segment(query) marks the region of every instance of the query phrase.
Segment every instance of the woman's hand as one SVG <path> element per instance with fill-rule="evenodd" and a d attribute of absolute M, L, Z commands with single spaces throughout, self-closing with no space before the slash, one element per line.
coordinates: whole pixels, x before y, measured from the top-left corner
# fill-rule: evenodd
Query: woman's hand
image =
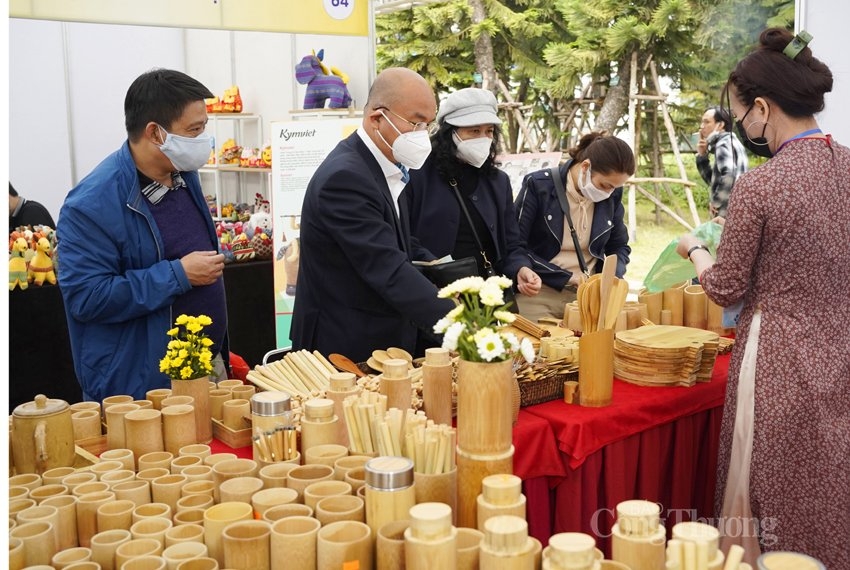
<path fill-rule="evenodd" d="M 522 267 L 518 272 L 516 277 L 517 287 L 520 293 L 529 296 L 534 296 L 538 294 L 542 286 L 542 282 L 539 276 L 534 271 L 527 267 Z"/>
<path fill-rule="evenodd" d="M 691 234 L 685 234 L 680 239 L 677 246 L 676 251 L 682 258 L 688 259 L 688 252 L 693 246 L 704 245 L 702 240 Z"/>

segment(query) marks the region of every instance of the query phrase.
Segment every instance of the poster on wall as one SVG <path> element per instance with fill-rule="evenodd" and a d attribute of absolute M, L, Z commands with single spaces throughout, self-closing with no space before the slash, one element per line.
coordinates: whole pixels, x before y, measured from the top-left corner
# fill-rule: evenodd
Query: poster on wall
<path fill-rule="evenodd" d="M 338 143 L 355 131 L 363 120 L 356 118 L 329 118 L 310 121 L 290 121 L 272 122 L 271 127 L 272 161 L 272 210 L 274 214 L 274 288 L 276 337 L 277 347 L 290 346 L 289 334 L 297 285 L 297 278 L 300 255 L 299 233 L 301 208 L 307 185 L 316 169 Z"/>
<path fill-rule="evenodd" d="M 547 169 L 559 164 L 562 156 L 560 152 L 552 152 L 548 153 L 533 153 L 511 154 L 504 154 L 497 156 L 498 167 L 509 175 L 514 198 L 519 194 L 524 177 L 530 173 L 539 170 Z"/>

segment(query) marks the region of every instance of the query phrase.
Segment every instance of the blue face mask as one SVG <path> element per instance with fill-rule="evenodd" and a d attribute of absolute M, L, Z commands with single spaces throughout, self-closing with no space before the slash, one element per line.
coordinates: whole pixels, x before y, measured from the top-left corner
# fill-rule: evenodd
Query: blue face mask
<path fill-rule="evenodd" d="M 205 165 L 208 161 L 212 146 L 212 137 L 204 133 L 194 137 L 186 137 L 168 133 L 162 126 L 158 127 L 166 134 L 164 143 L 158 147 L 171 162 L 176 171 L 194 171 Z"/>

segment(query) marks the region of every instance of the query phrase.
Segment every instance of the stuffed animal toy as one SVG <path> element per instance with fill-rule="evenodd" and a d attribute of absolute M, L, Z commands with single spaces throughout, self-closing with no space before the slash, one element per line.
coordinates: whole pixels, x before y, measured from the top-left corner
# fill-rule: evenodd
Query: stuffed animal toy
<path fill-rule="evenodd" d="M 216 97 L 205 99 L 206 109 L 208 113 L 242 113 L 242 101 L 238 86 L 233 86 L 225 91 L 222 99 Z"/>
<path fill-rule="evenodd" d="M 269 259 L 272 257 L 273 249 L 273 242 L 269 234 L 258 230 L 255 234 L 251 241 L 255 254 L 256 259 Z"/>
<path fill-rule="evenodd" d="M 244 147 L 240 159 L 240 167 L 250 167 L 252 160 L 256 164 L 257 156 L 257 149 L 254 148 Z"/>
<path fill-rule="evenodd" d="M 249 221 L 244 225 L 243 230 L 251 239 L 258 233 L 265 233 L 270 236 L 272 235 L 272 218 L 270 214 L 264 211 L 260 211 L 251 215 Z"/>
<path fill-rule="evenodd" d="M 23 290 L 28 289 L 27 263 L 25 259 L 25 254 L 29 248 L 25 237 L 18 237 L 13 242 L 10 253 L 9 268 L 9 291 L 13 290 L 18 287 Z"/>
<path fill-rule="evenodd" d="M 220 159 L 220 163 L 225 165 L 230 164 L 240 165 L 240 156 L 242 153 L 242 147 L 237 145 L 234 139 L 227 139 L 222 145 L 219 153 Z"/>
<path fill-rule="evenodd" d="M 256 193 L 255 196 L 254 213 L 263 212 L 271 214 L 270 204 L 268 200 L 260 193 Z"/>
<path fill-rule="evenodd" d="M 304 57 L 295 67 L 296 78 L 299 83 L 307 86 L 304 101 L 304 109 L 310 109 L 325 108 L 326 104 L 330 108 L 346 108 L 351 105 L 352 99 L 347 88 L 348 76 L 339 70 L 332 67 L 330 71 L 322 62 L 324 57 L 324 53 L 321 49 L 318 54 L 314 52 Z"/>
<path fill-rule="evenodd" d="M 233 239 L 232 250 L 235 261 L 247 261 L 255 257 L 255 253 L 250 240 L 246 233 L 240 233 Z"/>
<path fill-rule="evenodd" d="M 41 286 L 46 281 L 51 284 L 55 285 L 57 281 L 51 256 L 52 247 L 49 240 L 45 237 L 38 238 L 36 246 L 36 252 L 28 268 L 28 281 L 37 286 Z"/>
<path fill-rule="evenodd" d="M 264 147 L 260 156 L 260 161 L 259 166 L 263 168 L 271 168 L 272 164 L 272 149 L 270 145 Z"/>

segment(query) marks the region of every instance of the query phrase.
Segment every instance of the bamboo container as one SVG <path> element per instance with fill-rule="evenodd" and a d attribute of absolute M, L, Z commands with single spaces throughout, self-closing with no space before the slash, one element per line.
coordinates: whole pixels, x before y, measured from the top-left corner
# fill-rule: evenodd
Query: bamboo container
<path fill-rule="evenodd" d="M 414 472 L 415 491 L 416 503 L 443 503 L 449 506 L 452 511 L 452 524 L 456 524 L 457 510 L 458 480 L 458 472 L 457 467 L 447 472 L 438 474 Z"/>
<path fill-rule="evenodd" d="M 160 402 L 161 409 L 171 406 L 176 405 L 189 405 L 194 406 L 195 402 L 193 397 L 191 395 L 183 394 L 178 395 L 173 393 L 173 390 L 171 395 L 165 398 Z"/>
<path fill-rule="evenodd" d="M 334 414 L 339 418 L 344 418 L 344 412 L 343 403 L 346 398 L 350 396 L 358 396 L 361 390 L 356 383 L 356 378 L 354 374 L 346 372 L 334 373 L 329 376 L 329 386 L 326 392 L 326 398 L 334 402 L 333 406 Z M 337 435 L 334 443 L 344 445 L 348 445 L 349 441 L 348 431 L 346 422 L 342 421 L 338 421 L 337 426 Z"/>
<path fill-rule="evenodd" d="M 485 525 L 484 538 L 480 545 L 480 570 L 526 570 L 533 567 L 534 561 L 535 544 L 528 535 L 528 528 L 525 520 L 511 515 L 504 515 L 490 518 Z"/>
<path fill-rule="evenodd" d="M 99 532 L 92 537 L 91 542 L 91 560 L 96 563 L 100 564 L 102 570 L 115 570 L 115 552 L 120 545 L 131 540 L 131 533 L 125 529 L 115 529 Z"/>
<path fill-rule="evenodd" d="M 259 477 L 263 480 L 265 489 L 274 488 L 286 488 L 287 474 L 298 465 L 290 463 L 274 463 L 262 467 L 259 472 Z"/>
<path fill-rule="evenodd" d="M 339 521 L 319 529 L 317 536 L 317 570 L 337 570 L 343 567 L 345 563 L 357 561 L 360 569 L 373 568 L 373 534 L 368 524 L 349 521 Z"/>
<path fill-rule="evenodd" d="M 188 542 L 193 542 L 204 543 L 204 527 L 200 524 L 184 524 L 173 526 L 165 531 L 165 547 L 167 548 L 179 543 Z"/>
<path fill-rule="evenodd" d="M 154 409 L 161 410 L 162 406 L 161 405 L 162 400 L 172 395 L 171 389 L 165 388 L 157 389 L 150 390 L 146 392 L 145 396 L 147 400 L 151 401 Z"/>
<path fill-rule="evenodd" d="M 379 378 L 379 393 L 387 397 L 387 409 L 396 408 L 403 411 L 411 408 L 412 404 L 412 381 L 410 375 L 410 365 L 406 360 L 400 359 L 388 359 L 383 364 L 383 371 Z"/>
<path fill-rule="evenodd" d="M 600 407 L 610 405 L 613 391 L 613 351 L 614 331 L 610 329 L 604 329 L 591 333 L 584 334 L 579 340 L 579 395 L 580 405 L 590 407 Z"/>
<path fill-rule="evenodd" d="M 139 406 L 140 409 L 153 409 L 153 405 L 152 401 L 146 399 L 143 399 L 139 400 L 135 400 L 132 402 Z"/>
<path fill-rule="evenodd" d="M 177 570 L 219 570 L 218 562 L 214 559 L 209 557 L 200 557 L 183 561 L 177 566 Z"/>
<path fill-rule="evenodd" d="M 265 488 L 254 493 L 251 498 L 251 503 L 254 509 L 255 517 L 259 516 L 261 518 L 266 511 L 275 506 L 294 503 L 298 497 L 297 491 L 287 488 L 274 487 L 272 488 Z"/>
<path fill-rule="evenodd" d="M 502 455 L 512 448 L 512 393 L 515 383 L 511 360 L 493 363 L 483 363 L 460 360 L 458 364 L 457 448 L 469 454 L 486 455 Z"/>
<path fill-rule="evenodd" d="M 165 546 L 165 532 L 174 525 L 170 518 L 158 517 L 152 517 L 137 521 L 131 526 L 130 531 L 134 539 L 149 538 L 157 540 L 164 549 Z"/>
<path fill-rule="evenodd" d="M 26 557 L 23 539 L 11 536 L 10 536 L 8 541 L 9 545 L 9 570 L 22 570 L 26 564 Z"/>
<path fill-rule="evenodd" d="M 672 311 L 668 309 L 663 309 L 661 312 L 661 325 L 672 325 L 673 318 L 672 317 Z"/>
<path fill-rule="evenodd" d="M 178 457 L 189 456 L 194 456 L 199 457 L 202 463 L 204 458 L 208 457 L 211 453 L 211 449 L 210 445 L 206 444 L 194 443 L 196 444 L 190 444 L 183 447 L 178 450 Z"/>
<path fill-rule="evenodd" d="M 662 310 L 669 310 L 671 317 L 670 325 L 683 326 L 683 305 L 684 287 L 689 283 L 683 283 L 682 285 L 676 286 L 668 289 L 662 292 Z"/>
<path fill-rule="evenodd" d="M 478 570 L 480 563 L 480 544 L 484 537 L 484 533 L 476 529 L 466 528 L 462 527 L 457 529 L 457 538 L 456 542 L 457 550 L 457 555 L 456 560 L 457 566 L 457 570 Z"/>
<path fill-rule="evenodd" d="M 365 490 L 366 522 L 374 535 L 384 524 L 397 520 L 406 520 L 409 516 L 409 510 L 415 503 L 415 487 L 413 471 L 414 466 L 413 461 L 405 457 L 387 457 L 375 457 L 365 464 Z"/>
<path fill-rule="evenodd" d="M 193 495 L 203 495 L 212 498 L 214 497 L 214 490 L 215 484 L 210 480 L 197 480 L 195 481 L 187 481 L 181 489 L 181 498 Z"/>
<path fill-rule="evenodd" d="M 121 469 L 119 470 L 111 471 L 103 474 L 101 477 L 101 482 L 108 485 L 110 491 L 115 486 L 121 483 L 137 480 L 135 478 L 135 472 L 131 470 Z"/>
<path fill-rule="evenodd" d="M 115 500 L 115 496 L 113 492 L 105 491 L 88 494 L 78 497 L 76 507 L 78 542 L 80 546 L 89 547 L 91 542 L 91 538 L 97 531 L 97 509 L 102 505 Z"/>
<path fill-rule="evenodd" d="M 178 456 L 173 459 L 171 463 L 170 468 L 172 474 L 181 474 L 187 467 L 198 466 L 207 467 L 202 465 L 202 458 L 197 456 Z"/>
<path fill-rule="evenodd" d="M 424 410 L 428 418 L 438 424 L 452 425 L 452 370 L 451 358 L 448 350 L 444 348 L 428 348 L 425 352 L 425 359 L 422 369 L 422 385 Z"/>
<path fill-rule="evenodd" d="M 95 410 L 102 414 L 100 402 L 92 401 L 83 401 L 74 403 L 69 406 L 72 412 L 87 410 Z M 104 418 L 103 414 L 101 417 Z"/>
<path fill-rule="evenodd" d="M 104 474 L 114 471 L 121 470 L 124 468 L 123 462 L 115 460 L 101 460 L 101 461 L 90 466 L 89 471 L 96 474 L 98 480 L 100 480 Z"/>
<path fill-rule="evenodd" d="M 21 525 L 33 522 L 48 522 L 51 526 L 54 543 L 54 550 L 58 552 L 60 540 L 59 533 L 59 512 L 56 507 L 47 505 L 41 505 L 28 508 L 18 513 L 17 520 L 17 524 Z"/>
<path fill-rule="evenodd" d="M 271 570 L 315 570 L 317 562 L 317 537 L 321 524 L 315 519 L 304 516 L 295 516 L 275 521 L 270 527 L 270 564 Z"/>
<path fill-rule="evenodd" d="M 638 302 L 646 304 L 647 318 L 655 324 L 660 324 L 661 312 L 663 305 L 663 292 L 651 293 L 647 292 L 644 288 L 638 293 Z"/>
<path fill-rule="evenodd" d="M 96 512 L 97 528 L 99 533 L 111 530 L 128 530 L 132 524 L 132 513 L 136 505 L 130 500 L 117 500 L 101 505 Z"/>
<path fill-rule="evenodd" d="M 484 532 L 486 521 L 490 518 L 501 515 L 514 515 L 526 519 L 526 498 L 522 493 L 522 481 L 518 476 L 507 474 L 498 474 L 485 477 L 482 481 L 482 492 L 477 498 L 477 529 Z"/>
<path fill-rule="evenodd" d="M 253 509 L 250 504 L 235 502 L 224 502 L 211 507 L 204 512 L 204 541 L 208 548 L 210 557 L 215 558 L 223 567 L 224 563 L 224 553 L 222 541 L 222 530 L 231 523 L 253 519 Z"/>
<path fill-rule="evenodd" d="M 270 523 L 260 520 L 246 520 L 231 524 L 224 528 L 222 535 L 222 539 L 224 558 L 224 566 L 228 568 L 238 568 L 256 570 L 270 570 L 270 539 L 271 527 Z"/>
<path fill-rule="evenodd" d="M 243 384 L 243 385 L 231 387 L 231 391 L 232 399 L 243 399 L 250 400 L 256 393 L 256 389 L 253 385 L 247 384 Z"/>
<path fill-rule="evenodd" d="M 42 521 L 37 521 L 17 525 L 9 534 L 10 539 L 18 539 L 22 540 L 25 566 L 44 565 L 49 565 L 52 558 L 57 552 L 53 527 L 50 522 Z"/>
<path fill-rule="evenodd" d="M 53 557 L 50 564 L 57 570 L 64 570 L 65 567 L 78 562 L 83 562 L 91 560 L 92 552 L 90 548 L 82 547 L 71 547 L 73 548 L 63 549 L 57 552 Z"/>
<path fill-rule="evenodd" d="M 107 427 L 107 447 L 111 449 L 126 448 L 125 439 L 125 435 L 124 416 L 128 413 L 139 409 L 138 405 L 131 403 L 118 403 L 106 407 L 106 400 L 104 400 L 104 411 Z"/>
<path fill-rule="evenodd" d="M 303 502 L 304 491 L 310 484 L 321 481 L 331 480 L 333 477 L 333 469 L 325 465 L 305 465 L 297 466 L 288 472 L 287 479 L 287 487 L 294 490 L 298 493 L 298 497 L 297 502 Z"/>
<path fill-rule="evenodd" d="M 114 396 L 109 396 L 103 399 L 101 406 L 102 412 L 103 410 L 104 419 L 106 419 L 106 413 L 109 408 L 114 405 L 130 403 L 133 401 L 133 396 L 129 395 L 112 395 Z"/>
<path fill-rule="evenodd" d="M 210 408 L 211 418 L 221 421 L 223 418 L 223 403 L 232 399 L 232 392 L 228 389 L 217 388 L 219 389 L 210 390 L 209 395 Z"/>
<path fill-rule="evenodd" d="M 678 523 L 672 527 L 672 537 L 684 543 L 704 543 L 706 546 L 706 552 L 707 562 L 710 563 L 715 560 L 719 551 L 719 541 L 720 537 L 718 529 L 708 524 L 692 521 Z"/>
<path fill-rule="evenodd" d="M 250 397 L 250 402 L 252 425 L 255 435 L 260 438 L 253 448 L 253 457 L 255 461 L 276 462 L 286 458 L 285 447 L 283 440 L 284 434 L 280 430 L 290 426 L 290 413 L 291 405 L 289 393 L 281 392 L 270 392 L 255 394 Z"/>
<path fill-rule="evenodd" d="M 365 480 L 366 476 L 365 471 L 365 463 L 363 467 L 355 468 L 347 471 L 344 476 L 344 481 L 352 485 L 353 493 L 356 495 L 360 493 L 365 487 Z M 361 496 L 365 499 L 365 494 Z"/>
<path fill-rule="evenodd" d="M 135 506 L 146 504 L 151 502 L 151 498 L 150 485 L 149 481 L 139 480 L 134 480 L 113 485 L 110 490 L 115 494 L 117 500 L 129 500 L 133 502 Z"/>
<path fill-rule="evenodd" d="M 143 471 L 156 468 L 165 470 L 165 474 L 170 474 L 170 464 L 174 457 L 172 453 L 163 450 L 159 450 L 145 454 L 139 457 L 137 455 L 138 467 L 138 475 L 141 475 Z"/>
<path fill-rule="evenodd" d="M 723 327 L 723 308 L 712 301 L 710 298 L 706 297 L 706 329 L 710 331 L 715 332 L 722 336 L 728 335 L 733 331 L 731 329 Z"/>
<path fill-rule="evenodd" d="M 17 499 L 10 501 L 9 506 L 9 516 L 17 522 L 17 515 L 21 512 L 27 509 L 37 506 L 36 500 L 24 498 L 22 499 Z"/>
<path fill-rule="evenodd" d="M 302 504 L 298 503 L 290 503 L 288 504 L 279 505 L 270 508 L 265 511 L 262 516 L 262 520 L 273 523 L 286 518 L 298 516 L 313 517 L 313 509 Z"/>
<path fill-rule="evenodd" d="M 326 465 L 335 468 L 336 461 L 340 459 L 348 456 L 348 447 L 333 443 L 327 443 L 325 444 L 313 445 L 302 452 L 305 465 L 312 464 L 317 464 Z M 302 433 L 302 445 L 304 440 Z"/>
<path fill-rule="evenodd" d="M 365 522 L 365 502 L 362 498 L 352 495 L 336 495 L 322 498 L 315 504 L 315 516 L 323 526 L 335 522 L 346 520 L 352 521 Z"/>
<path fill-rule="evenodd" d="M 132 449 L 135 458 L 140 458 L 145 454 L 164 450 L 162 423 L 162 412 L 151 409 L 138 409 L 124 414 L 125 444 L 118 447 Z"/>
<path fill-rule="evenodd" d="M 612 560 L 628 565 L 633 570 L 654 570 L 665 567 L 665 545 L 666 531 L 663 525 L 659 525 L 655 530 L 643 535 L 626 534 L 619 528 L 619 523 L 615 523 L 612 527 Z"/>
<path fill-rule="evenodd" d="M 220 497 L 220 486 L 226 480 L 238 477 L 253 477 L 257 475 L 259 468 L 257 462 L 247 459 L 231 459 L 217 463 L 213 467 L 214 497 L 217 502 L 221 502 Z"/>
<path fill-rule="evenodd" d="M 262 480 L 256 477 L 236 477 L 223 482 L 219 488 L 220 502 L 242 502 L 250 504 L 253 494 L 262 489 L 263 485 Z"/>
<path fill-rule="evenodd" d="M 71 416 L 74 436 L 74 441 L 78 441 L 101 436 L 102 430 L 101 416 L 98 410 L 82 410 L 73 412 Z"/>
<path fill-rule="evenodd" d="M 204 521 L 204 517 L 205 509 L 188 509 L 174 514 L 173 519 L 174 525 L 177 526 L 192 524 L 199 525 L 203 525 Z"/>
<path fill-rule="evenodd" d="M 333 463 L 334 471 L 334 477 L 336 480 L 343 481 L 345 480 L 345 474 L 353 469 L 364 467 L 367 461 L 371 460 L 371 457 L 363 455 L 347 455 L 349 456 L 340 457 Z"/>
<path fill-rule="evenodd" d="M 187 541 L 174 544 L 165 548 L 162 553 L 162 557 L 166 562 L 167 570 L 176 570 L 180 564 L 184 561 L 197 558 L 206 557 L 208 553 L 208 549 L 202 542 L 192 541 Z"/>
<path fill-rule="evenodd" d="M 204 510 L 214 505 L 215 504 L 212 495 L 201 494 L 182 496 L 176 503 L 175 514 L 188 510 Z"/>
<path fill-rule="evenodd" d="M 167 566 L 165 560 L 160 556 L 144 556 L 128 560 L 121 568 L 121 570 L 166 570 Z"/>
<path fill-rule="evenodd" d="M 583 332 L 583 328 L 581 320 L 581 313 L 578 307 L 566 303 L 565 308 L 564 320 L 567 324 L 567 328 L 575 332 Z"/>
<path fill-rule="evenodd" d="M 247 424 L 244 422 L 243 418 L 251 417 L 250 401 L 243 399 L 231 399 L 222 403 L 222 421 L 224 425 L 233 430 L 240 430 L 246 428 Z"/>
<path fill-rule="evenodd" d="M 701 329 L 706 329 L 707 325 L 707 300 L 706 295 L 701 285 L 690 285 L 684 288 L 683 305 L 683 316 L 684 326 Z"/>
<path fill-rule="evenodd" d="M 410 525 L 411 520 L 400 520 L 388 523 L 381 527 L 376 536 L 376 570 L 396 570 L 405 567 L 406 560 L 405 555 L 405 533 Z"/>
<path fill-rule="evenodd" d="M 217 385 L 219 389 L 226 389 L 231 390 L 233 387 L 245 385 L 243 381 L 238 379 L 228 379 L 219 381 Z"/>
<path fill-rule="evenodd" d="M 595 540 L 591 536 L 581 533 L 570 532 L 553 535 L 550 539 L 549 545 L 544 553 L 543 567 L 552 570 L 594 570 L 598 561 L 595 546 Z"/>
<path fill-rule="evenodd" d="M 47 498 L 40 503 L 41 506 L 51 506 L 57 509 L 58 513 L 58 550 L 60 551 L 79 546 L 78 542 L 76 514 L 77 497 L 69 495 L 60 495 Z"/>
<path fill-rule="evenodd" d="M 42 486 L 62 484 L 62 479 L 67 476 L 75 473 L 76 469 L 72 467 L 56 467 L 46 471 L 41 475 L 42 481 Z"/>
<path fill-rule="evenodd" d="M 30 498 L 30 491 L 28 488 L 20 486 L 10 486 L 9 489 L 8 499 L 10 500 L 22 499 L 26 499 Z"/>
<path fill-rule="evenodd" d="M 109 491 L 109 485 L 110 484 L 98 481 L 94 481 L 85 483 L 78 485 L 72 490 L 71 494 L 75 496 L 80 497 L 84 495 L 102 492 Z"/>
<path fill-rule="evenodd" d="M 198 465 L 194 465 L 184 468 L 181 473 L 187 478 L 187 483 L 190 483 L 198 481 L 208 481 L 212 483 L 213 479 L 212 468 L 211 466 L 200 464 Z"/>
<path fill-rule="evenodd" d="M 161 412 L 162 418 L 162 428 L 165 450 L 176 456 L 181 448 L 197 442 L 196 429 L 196 411 L 194 407 L 189 405 L 173 405 L 163 408 Z"/>
<path fill-rule="evenodd" d="M 348 495 L 352 495 L 352 486 L 348 483 L 331 479 L 310 484 L 304 490 L 304 504 L 316 510 L 316 505 L 322 498 L 333 496 Z"/>
<path fill-rule="evenodd" d="M 458 447 L 457 452 L 458 490 L 457 495 L 457 525 L 461 527 L 476 528 L 477 522 L 477 499 L 483 488 L 482 482 L 485 477 L 496 474 L 512 474 L 514 449 L 512 445 L 507 452 L 499 455 L 476 455 L 470 454 Z"/>
<path fill-rule="evenodd" d="M 314 447 L 328 445 L 335 445 L 337 449 L 346 447 L 338 443 L 339 417 L 334 412 L 334 401 L 326 398 L 315 398 L 303 402 L 303 409 L 304 413 L 301 419 L 301 451 L 305 464 L 313 462 L 310 453 Z M 337 457 L 347 455 L 347 447 L 344 455 L 337 455 Z M 329 464 L 333 467 L 333 461 Z"/>
<path fill-rule="evenodd" d="M 105 451 L 100 454 L 101 461 L 118 461 L 122 463 L 122 468 L 120 469 L 135 471 L 136 464 L 132 450 L 124 448 L 119 448 L 117 449 L 110 449 Z"/>
<path fill-rule="evenodd" d="M 141 520 L 152 518 L 163 518 L 171 520 L 173 511 L 169 505 L 162 503 L 147 503 L 149 504 L 138 505 L 133 511 L 132 518 L 133 524 Z"/>
<path fill-rule="evenodd" d="M 68 570 L 101 570 L 100 565 L 90 560 L 88 561 L 84 561 L 76 562 L 64 567 Z"/>
<path fill-rule="evenodd" d="M 155 503 L 162 503 L 167 504 L 170 508 L 172 513 L 176 512 L 176 505 L 181 496 L 181 491 L 183 486 L 186 482 L 186 477 L 182 475 L 173 475 L 169 474 L 155 479 L 151 482 L 151 490 L 152 498 Z"/>
<path fill-rule="evenodd" d="M 212 454 L 204 459 L 204 464 L 213 468 L 215 464 L 232 459 L 238 459 L 237 455 L 234 453 L 221 452 Z"/>
<path fill-rule="evenodd" d="M 159 541 L 149 538 L 133 539 L 118 546 L 115 552 L 115 559 L 116 567 L 123 570 L 124 564 L 132 559 L 150 556 L 159 556 L 163 550 L 163 546 Z"/>
<path fill-rule="evenodd" d="M 455 570 L 457 554 L 456 549 L 457 531 L 452 525 L 452 510 L 448 505 L 441 503 L 420 503 L 410 508 L 410 526 L 404 531 L 405 543 L 405 567 L 410 570 L 429 570 L 434 567 L 449 570 Z"/>
<path fill-rule="evenodd" d="M 656 503 L 643 500 L 628 500 L 618 503 L 616 509 L 618 526 L 622 534 L 626 536 L 647 536 L 654 534 L 660 523 L 661 506 Z"/>

